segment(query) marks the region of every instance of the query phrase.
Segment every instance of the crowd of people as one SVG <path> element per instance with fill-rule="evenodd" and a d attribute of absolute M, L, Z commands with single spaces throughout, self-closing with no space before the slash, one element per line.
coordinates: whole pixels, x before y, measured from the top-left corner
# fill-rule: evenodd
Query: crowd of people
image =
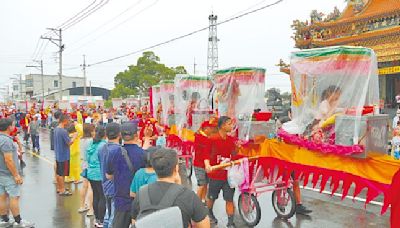
<path fill-rule="evenodd" d="M 236 190 L 228 184 L 227 170 L 213 170 L 212 166 L 239 158 L 237 139 L 231 135 L 235 124 L 229 117 L 225 116 L 204 121 L 199 129 L 195 134 L 193 163 L 197 185 L 196 193 L 189 185 L 185 173 L 184 159 L 180 159 L 176 150 L 166 147 L 166 139 L 164 133 L 169 129 L 159 124 L 149 113 L 133 108 L 108 109 L 78 109 L 71 112 L 54 109 L 42 110 L 23 113 L 18 111 L 2 112 L 0 122 L 0 178 L 5 178 L 4 182 L 0 182 L 0 201 L 7 202 L 6 196 L 10 198 L 9 207 L 14 218 L 15 227 L 33 227 L 33 224 L 22 220 L 19 211 L 14 208 L 18 203 L 19 191 L 22 180 L 19 170 L 21 171 L 23 143 L 19 141 L 18 133 L 21 128 L 25 147 L 30 147 L 31 140 L 33 153 L 40 153 L 39 137 L 41 127 L 50 128 L 51 149 L 55 151 L 55 162 L 54 169 L 57 194 L 61 197 L 72 196 L 71 190 L 66 187 L 65 182 L 81 183 L 80 192 L 80 205 L 78 213 L 94 216 L 96 227 L 113 227 L 117 228 L 140 227 L 155 227 L 159 221 L 163 227 L 167 221 L 173 223 L 172 227 L 208 227 L 219 222 L 213 212 L 214 203 L 222 192 L 223 199 L 226 203 L 226 212 L 228 219 L 227 227 L 235 227 L 234 215 L 235 209 L 233 198 Z M 298 213 L 307 214 L 312 212 L 301 205 L 300 190 L 295 183 L 295 191 Z M 0 224 L 11 224 L 8 215 L 8 209 L 2 203 L 0 208 L 1 218 Z M 179 209 L 177 214 L 169 210 L 175 207 Z M 13 182 L 13 189 L 3 183 Z M 148 219 L 159 212 L 157 219 Z M 182 219 L 171 220 L 175 215 Z M 39 116 L 42 112 L 46 116 Z"/>

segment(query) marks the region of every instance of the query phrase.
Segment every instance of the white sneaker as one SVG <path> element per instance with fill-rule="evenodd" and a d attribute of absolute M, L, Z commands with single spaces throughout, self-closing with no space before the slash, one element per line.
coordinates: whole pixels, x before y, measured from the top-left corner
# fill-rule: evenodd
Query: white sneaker
<path fill-rule="evenodd" d="M 4 221 L 0 221 L 0 228 L 6 228 L 12 225 L 14 223 L 11 221 L 7 221 L 9 222 Z"/>
<path fill-rule="evenodd" d="M 29 222 L 25 220 L 21 220 L 20 223 L 14 222 L 13 224 L 13 228 L 34 228 L 34 223 Z"/>

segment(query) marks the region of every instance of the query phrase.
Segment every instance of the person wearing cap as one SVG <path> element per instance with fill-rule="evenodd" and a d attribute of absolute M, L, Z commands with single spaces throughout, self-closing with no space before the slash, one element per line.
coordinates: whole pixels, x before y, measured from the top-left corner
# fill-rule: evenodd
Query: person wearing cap
<path fill-rule="evenodd" d="M 108 180 L 113 180 L 115 192 L 114 198 L 115 214 L 112 226 L 118 228 L 128 228 L 131 222 L 130 211 L 132 200 L 130 196 L 130 186 L 136 171 L 145 166 L 143 149 L 139 147 L 139 143 L 137 125 L 128 122 L 121 125 L 121 134 L 124 144 L 120 151 L 114 153 L 110 153 L 107 162 L 106 172 Z"/>
<path fill-rule="evenodd" d="M 227 178 L 227 170 L 212 170 L 211 166 L 218 165 L 236 159 L 237 150 L 236 146 L 235 139 L 229 135 L 233 130 L 233 123 L 231 118 L 227 116 L 221 116 L 218 121 L 218 132 L 210 137 L 210 151 L 207 155 L 207 157 L 204 161 L 205 166 L 209 179 L 207 206 L 209 210 L 209 215 L 211 224 L 216 224 L 219 223 L 213 213 L 213 205 L 222 189 L 223 197 L 226 202 L 226 212 L 228 216 L 228 222 L 227 227 L 229 228 L 236 227 L 234 221 L 234 206 L 233 199 L 235 188 L 230 188 Z"/>
<path fill-rule="evenodd" d="M 193 164 L 198 187 L 197 192 L 198 197 L 203 201 L 205 201 L 207 191 L 207 187 L 209 180 L 207 174 L 205 170 L 204 160 L 205 160 L 210 150 L 210 145 L 209 136 L 215 132 L 217 125 L 208 121 L 204 121 L 201 125 L 200 129 L 195 133 L 194 148 L 194 152 L 195 154 Z"/>

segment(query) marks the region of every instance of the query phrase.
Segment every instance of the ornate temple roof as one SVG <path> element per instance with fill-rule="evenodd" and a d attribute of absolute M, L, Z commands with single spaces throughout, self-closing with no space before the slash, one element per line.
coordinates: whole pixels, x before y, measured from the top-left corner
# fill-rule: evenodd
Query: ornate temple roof
<path fill-rule="evenodd" d="M 400 14 L 400 0 L 351 0 L 353 1 L 348 0 L 350 1 L 347 6 L 342 13 L 340 17 L 336 20 L 328 22 L 318 22 L 313 25 L 316 27 L 329 27 L 344 23 L 354 22 L 355 21 L 364 20 L 377 19 L 381 17 L 391 16 L 396 14 Z"/>
<path fill-rule="evenodd" d="M 369 32 L 363 33 L 352 36 L 342 37 L 334 39 L 324 40 L 316 40 L 312 41 L 312 43 L 318 46 L 328 46 L 346 44 L 353 42 L 356 42 L 362 40 L 372 39 L 383 36 L 383 35 L 388 36 L 396 35 L 400 35 L 400 27 L 392 27 L 394 28 L 390 28 Z"/>

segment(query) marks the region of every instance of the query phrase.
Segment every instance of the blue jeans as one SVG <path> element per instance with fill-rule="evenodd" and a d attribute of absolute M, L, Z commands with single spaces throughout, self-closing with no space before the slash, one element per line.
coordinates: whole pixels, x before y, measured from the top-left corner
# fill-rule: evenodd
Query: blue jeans
<path fill-rule="evenodd" d="M 104 218 L 103 227 L 106 228 L 112 228 L 113 221 L 115 212 L 114 200 L 112 196 L 106 196 L 106 213 Z"/>
<path fill-rule="evenodd" d="M 33 149 L 35 149 L 40 150 L 39 137 L 39 135 L 31 135 L 31 139 L 33 147 Z"/>

